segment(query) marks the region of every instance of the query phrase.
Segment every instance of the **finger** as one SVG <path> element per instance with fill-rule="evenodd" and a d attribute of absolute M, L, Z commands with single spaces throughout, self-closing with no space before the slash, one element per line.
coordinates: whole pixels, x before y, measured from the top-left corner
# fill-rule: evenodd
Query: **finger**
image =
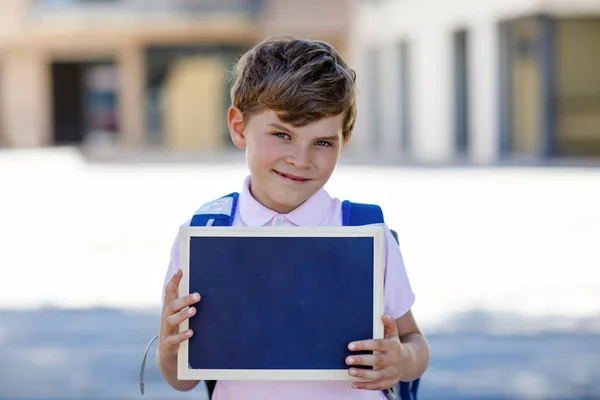
<path fill-rule="evenodd" d="M 164 301 L 163 308 L 165 308 L 174 300 L 179 297 L 178 289 L 183 273 L 181 269 L 178 269 L 173 275 L 165 287 L 164 292 Z"/>
<path fill-rule="evenodd" d="M 350 368 L 348 372 L 350 376 L 364 380 L 371 381 L 376 381 L 384 379 L 384 370 L 378 370 L 358 368 Z"/>
<path fill-rule="evenodd" d="M 354 351 L 370 351 L 383 352 L 387 351 L 391 349 L 390 341 L 385 339 L 370 339 L 361 341 L 353 342 L 348 345 L 349 350 Z"/>
<path fill-rule="evenodd" d="M 198 293 L 193 293 L 188 295 L 178 298 L 172 301 L 169 305 L 167 309 L 167 315 L 172 315 L 177 313 L 183 309 L 192 305 L 198 302 L 201 298 Z"/>
<path fill-rule="evenodd" d="M 196 314 L 196 307 L 190 307 L 175 314 L 171 315 L 166 319 L 166 323 L 172 332 L 177 329 L 182 322 Z"/>
<path fill-rule="evenodd" d="M 174 347 L 179 345 L 179 344 L 193 336 L 193 330 L 189 329 L 185 331 L 174 335 L 169 336 L 166 340 L 166 342 L 170 347 Z"/>
<path fill-rule="evenodd" d="M 379 367 L 383 367 L 387 365 L 386 361 L 388 357 L 384 354 L 379 354 L 375 355 L 355 355 L 347 357 L 346 361 L 347 365 L 366 366 Z"/>
<path fill-rule="evenodd" d="M 385 315 L 382 318 L 383 323 L 384 327 L 384 337 L 385 339 L 389 339 L 397 337 L 399 337 L 398 329 L 396 323 L 396 322 L 391 316 Z"/>
<path fill-rule="evenodd" d="M 395 382 L 388 380 L 378 380 L 380 381 L 358 382 L 353 382 L 352 387 L 356 389 L 369 390 L 385 390 L 390 388 L 394 386 Z"/>

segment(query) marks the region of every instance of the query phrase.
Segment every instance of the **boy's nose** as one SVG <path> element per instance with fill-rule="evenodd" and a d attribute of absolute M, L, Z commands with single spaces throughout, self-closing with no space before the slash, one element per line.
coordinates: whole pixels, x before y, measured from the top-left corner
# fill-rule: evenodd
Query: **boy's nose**
<path fill-rule="evenodd" d="M 292 154 L 288 158 L 288 163 L 298 168 L 306 168 L 310 166 L 311 158 L 309 150 L 303 148 L 299 148 L 294 150 Z"/>

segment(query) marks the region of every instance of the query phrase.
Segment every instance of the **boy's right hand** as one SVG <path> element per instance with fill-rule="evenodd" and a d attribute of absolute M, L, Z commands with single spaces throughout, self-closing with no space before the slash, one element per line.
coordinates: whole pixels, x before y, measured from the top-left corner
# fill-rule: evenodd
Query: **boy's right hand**
<path fill-rule="evenodd" d="M 159 334 L 159 351 L 162 358 L 176 358 L 180 343 L 190 338 L 194 333 L 189 329 L 183 332 L 179 333 L 179 325 L 184 321 L 192 316 L 196 314 L 196 308 L 191 306 L 200 300 L 200 295 L 197 293 L 190 294 L 179 298 L 179 286 L 182 276 L 182 272 L 179 268 L 165 287 L 164 299 Z"/>

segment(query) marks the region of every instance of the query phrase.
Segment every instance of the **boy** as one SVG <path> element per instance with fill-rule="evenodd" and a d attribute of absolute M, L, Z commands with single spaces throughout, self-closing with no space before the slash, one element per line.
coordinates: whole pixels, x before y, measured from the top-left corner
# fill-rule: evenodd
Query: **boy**
<path fill-rule="evenodd" d="M 335 168 L 341 151 L 350 139 L 356 118 L 355 74 L 331 46 L 323 42 L 296 40 L 292 38 L 269 38 L 248 52 L 240 59 L 234 72 L 234 84 L 231 91 L 232 105 L 228 112 L 228 124 L 232 140 L 237 147 L 245 148 L 250 175 L 243 184 L 232 226 L 341 226 L 342 221 L 340 200 L 330 197 L 324 187 Z M 382 390 L 395 386 L 399 381 L 413 381 L 424 373 L 429 361 L 429 347 L 410 312 L 414 299 L 399 249 L 386 226 L 385 313 L 383 317 L 385 339 L 357 341 L 348 345 L 351 351 L 377 351 L 377 354 L 348 356 L 349 375 L 360 378 L 361 382 L 218 381 L 213 400 L 238 399 L 385 399 Z M 178 333 L 179 324 L 197 312 L 194 306 L 201 299 L 198 293 L 178 298 L 178 285 L 182 275 L 178 267 L 177 239 L 171 251 L 171 261 L 166 278 L 157 359 L 162 376 L 174 388 L 183 392 L 197 386 L 198 381 L 178 381 L 176 371 L 178 345 L 192 336 L 192 331 Z M 360 365 L 376 367 L 372 369 L 352 368 Z"/>

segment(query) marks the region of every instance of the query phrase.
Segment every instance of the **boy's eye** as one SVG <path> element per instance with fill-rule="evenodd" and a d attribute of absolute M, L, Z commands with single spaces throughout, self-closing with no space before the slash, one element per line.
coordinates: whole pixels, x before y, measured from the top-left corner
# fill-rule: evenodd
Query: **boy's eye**
<path fill-rule="evenodd" d="M 321 146 L 326 147 L 331 146 L 331 143 L 326 141 L 318 141 L 315 143 L 317 146 Z"/>
<path fill-rule="evenodd" d="M 280 132 L 278 132 L 274 134 L 276 136 L 283 139 L 289 139 L 289 135 L 286 133 Z"/>

